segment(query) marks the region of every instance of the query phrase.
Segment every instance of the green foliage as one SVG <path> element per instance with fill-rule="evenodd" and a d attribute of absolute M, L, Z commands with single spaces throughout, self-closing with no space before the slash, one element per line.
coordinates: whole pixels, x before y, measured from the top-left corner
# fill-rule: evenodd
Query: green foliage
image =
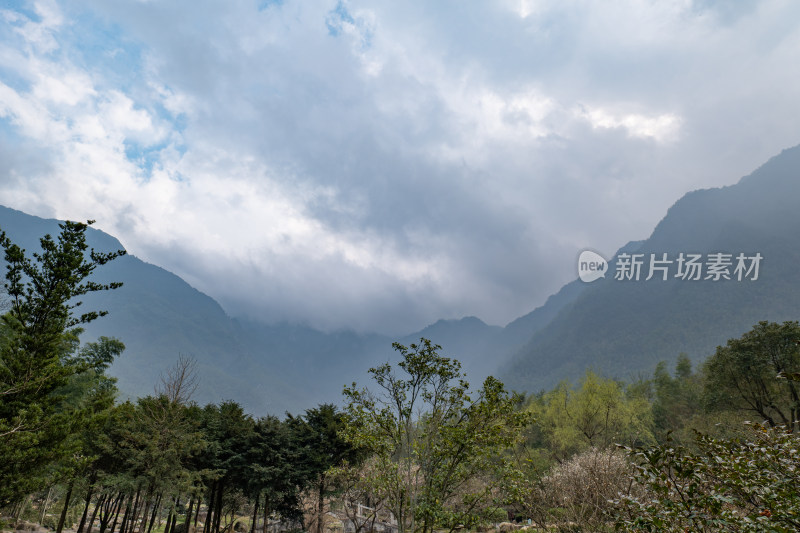
<path fill-rule="evenodd" d="M 563 382 L 553 390 L 533 400 L 529 407 L 541 432 L 542 445 L 548 449 L 556 461 L 563 461 L 577 452 L 591 447 L 604 448 L 614 444 L 625 443 L 632 444 L 653 442 L 651 411 L 648 399 L 637 390 L 627 390 L 625 386 L 616 381 L 603 378 L 588 370 L 579 385 L 573 389 L 568 382 Z"/>
<path fill-rule="evenodd" d="M 0 232 L 8 269 L 9 310 L 0 322 L 0 504 L 29 501 L 25 497 L 54 483 L 68 483 L 72 501 L 62 503 L 68 522 L 105 502 L 100 518 L 108 526 L 111 499 L 126 508 L 139 501 L 139 530 L 165 506 L 173 516 L 184 515 L 188 498 L 196 514 L 202 501 L 209 513 L 205 527 L 211 533 L 232 527 L 240 510 L 250 504 L 252 521 L 272 514 L 293 521 L 322 530 L 326 507 L 334 498 L 353 508 L 367 501 L 373 510 L 357 527 L 365 531 L 392 512 L 402 533 L 468 529 L 499 519 L 511 507 L 545 527 L 599 531 L 616 524 L 619 530 L 792 531 L 799 529 L 800 497 L 797 490 L 800 363 L 800 325 L 761 322 L 741 338 L 729 340 L 696 374 L 687 356 L 680 355 L 673 375 L 660 363 L 652 379 L 626 384 L 588 372 L 575 387 L 567 381 L 524 402 L 492 377 L 477 391 L 470 390 L 458 361 L 439 355 L 441 348 L 424 338 L 408 347 L 394 343 L 401 362 L 371 368 L 372 388 L 345 387 L 346 412 L 324 404 L 297 417 L 254 419 L 235 401 L 201 407 L 189 402 L 194 386 L 192 362 L 182 359 L 155 395 L 114 406 L 115 382 L 103 373 L 124 348 L 122 342 L 106 337 L 80 347 L 77 327 L 103 315 L 100 310 L 75 314 L 81 295 L 117 287 L 118 283 L 98 284 L 86 279 L 97 268 L 125 252 L 86 254 L 85 225 L 66 223 L 58 240 L 42 238 L 42 251 L 31 259 Z M 741 429 L 732 419 L 753 412 L 766 422 Z M 613 448 L 624 443 L 634 463 Z M 314 513 L 303 512 L 302 503 L 313 503 Z"/>
<path fill-rule="evenodd" d="M 668 432 L 673 432 L 683 438 L 685 434 L 684 428 L 697 422 L 696 418 L 702 414 L 702 399 L 703 393 L 701 377 L 692 372 L 691 362 L 686 354 L 679 354 L 674 375 L 670 376 L 666 369 L 666 364 L 660 361 L 654 372 L 653 381 L 655 392 L 655 397 L 652 408 L 655 434 L 659 440 L 663 440 Z"/>
<path fill-rule="evenodd" d="M 0 232 L 0 245 L 4 249 L 7 274 L 4 286 L 9 298 L 9 309 L 0 323 L 0 454 L 4 459 L 0 464 L 0 506 L 20 498 L 43 484 L 50 468 L 59 458 L 67 456 L 77 442 L 69 437 L 81 423 L 82 410 L 66 400 L 64 396 L 76 376 L 90 372 L 99 375 L 113 357 L 121 351 L 121 344 L 107 340 L 77 353 L 79 327 L 103 315 L 103 311 L 88 311 L 76 316 L 73 311 L 82 304 L 78 298 L 89 293 L 117 288 L 121 283 L 100 284 L 87 279 L 97 267 L 125 254 L 124 250 L 108 253 L 88 252 L 85 240 L 86 224 L 65 222 L 56 241 L 48 234 L 40 239 L 41 251 L 28 257 L 23 249 L 11 242 L 4 232 Z M 107 382 L 100 387 L 113 385 Z"/>
<path fill-rule="evenodd" d="M 518 474 L 505 452 L 517 442 L 521 429 L 529 422 L 529 416 L 515 409 L 521 398 L 507 393 L 501 382 L 489 377 L 474 397 L 461 373 L 458 361 L 438 355 L 441 347 L 424 338 L 408 347 L 395 343 L 394 347 L 403 358 L 398 364 L 399 374 L 389 363 L 370 369 L 377 390 L 360 389 L 354 384 L 344 390 L 351 422 L 346 431 L 347 437 L 354 445 L 372 450 L 377 465 L 369 471 L 369 483 L 374 493 L 383 500 L 396 518 L 401 532 L 427 532 L 441 528 L 451 530 L 474 526 L 491 515 L 501 498 L 499 488 L 518 480 Z"/>
<path fill-rule="evenodd" d="M 363 451 L 344 438 L 343 433 L 346 427 L 347 419 L 345 413 L 341 412 L 332 404 L 323 404 L 315 408 L 306 410 L 305 415 L 301 417 L 287 417 L 287 423 L 294 433 L 297 443 L 302 449 L 305 465 L 308 472 L 307 477 L 316 480 L 331 468 L 339 466 L 343 463 L 356 464 L 360 461 Z"/>
<path fill-rule="evenodd" d="M 787 375 L 800 372 L 800 325 L 797 321 L 780 324 L 761 321 L 741 338 L 729 340 L 726 346 L 718 347 L 715 354 L 706 362 L 704 369 L 706 378 L 705 393 L 709 406 L 714 409 L 731 409 L 746 412 L 759 417 L 771 426 L 783 425 L 794 431 L 800 419 L 800 388 L 798 383 L 789 379 L 782 379 L 778 374 Z"/>
<path fill-rule="evenodd" d="M 268 510 L 290 520 L 300 519 L 300 490 L 307 482 L 310 473 L 304 466 L 304 455 L 292 426 L 272 416 L 257 419 L 247 452 L 246 493 L 252 497 L 262 496 Z"/>
<path fill-rule="evenodd" d="M 796 267 L 800 259 L 800 211 L 797 207 L 797 170 L 800 166 L 800 148 L 784 151 L 734 186 L 690 192 L 674 204 L 659 223 L 648 240 L 627 245 L 626 252 L 644 254 L 645 265 L 639 282 L 614 281 L 612 272 L 587 286 L 573 305 L 566 307 L 525 345 L 502 375 L 507 385 L 518 390 L 535 391 L 552 387 L 563 379 L 577 379 L 587 367 L 596 368 L 611 376 L 627 376 L 643 371 L 650 373 L 658 361 L 671 359 L 680 352 L 686 352 L 696 361 L 714 352 L 716 346 L 747 331 L 759 320 L 783 320 L 800 317 L 800 285 L 797 281 Z M 673 278 L 676 264 L 671 265 L 671 279 L 662 282 L 657 276 L 646 282 L 649 254 L 669 253 L 672 260 L 678 253 L 694 251 L 712 252 L 721 250 L 734 254 L 759 252 L 764 258 L 757 281 L 721 281 L 701 280 L 689 282 Z"/>
<path fill-rule="evenodd" d="M 648 489 L 646 495 L 639 497 L 626 497 L 619 500 L 614 515 L 619 531 L 697 531 L 786 532 L 800 530 L 800 492 L 797 487 L 800 456 L 798 437 L 781 427 L 772 428 L 753 423 L 746 439 L 718 439 L 697 433 L 696 452 L 670 443 L 646 449 L 627 449 L 638 465 L 637 482 Z"/>
<path fill-rule="evenodd" d="M 337 485 L 338 477 L 329 475 L 330 470 L 346 464 L 357 465 L 361 462 L 366 450 L 355 445 L 343 437 L 346 426 L 346 416 L 332 404 L 323 404 L 316 408 L 307 410 L 303 417 L 289 417 L 287 423 L 292 429 L 297 443 L 301 448 L 298 464 L 302 477 L 302 487 L 310 493 L 315 507 L 305 514 L 312 516 L 315 524 L 315 531 L 320 533 L 324 532 L 325 501 L 327 497 L 340 489 Z"/>

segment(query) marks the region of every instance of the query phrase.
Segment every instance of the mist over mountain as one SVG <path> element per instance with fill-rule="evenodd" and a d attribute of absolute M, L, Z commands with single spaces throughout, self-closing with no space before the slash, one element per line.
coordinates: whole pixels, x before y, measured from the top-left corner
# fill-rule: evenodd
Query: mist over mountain
<path fill-rule="evenodd" d="M 782 321 L 800 318 L 800 232 L 800 212 L 796 203 L 800 196 L 800 146 L 784 151 L 735 185 L 690 192 L 672 206 L 647 240 L 629 245 L 625 251 L 660 257 L 665 253 L 674 260 L 680 252 L 707 254 L 721 253 L 732 254 L 734 266 L 737 254 L 762 255 L 758 280 L 706 280 L 692 281 L 675 278 L 675 265 L 668 280 L 663 282 L 658 275 L 648 282 L 644 271 L 640 281 L 614 279 L 614 260 L 610 261 L 607 277 L 586 285 L 581 294 L 545 327 L 540 329 L 499 373 L 514 388 L 532 391 L 550 387 L 562 379 L 577 379 L 587 367 L 607 376 L 629 379 L 651 371 L 659 360 L 673 361 L 682 351 L 696 361 L 703 360 L 728 339 L 740 336 L 760 320 Z"/>
<path fill-rule="evenodd" d="M 86 295 L 83 299 L 85 308 L 108 310 L 109 314 L 87 325 L 81 340 L 91 341 L 102 335 L 119 338 L 127 345 L 124 354 L 113 364 L 110 373 L 116 377 L 124 398 L 152 394 L 162 375 L 182 354 L 197 360 L 200 383 L 194 398 L 199 404 L 230 399 L 240 402 L 251 412 L 281 414 L 286 411 L 296 413 L 324 402 L 339 402 L 343 385 L 356 381 L 366 383 L 368 369 L 396 357 L 391 342 L 414 343 L 424 336 L 443 346 L 443 353 L 461 360 L 470 380 L 477 385 L 496 368 L 498 357 L 528 336 L 517 333 L 507 337 L 503 328 L 486 324 L 474 317 L 457 320 L 442 320 L 421 331 L 399 338 L 345 331 L 324 332 L 299 324 L 268 324 L 229 317 L 215 300 L 192 287 L 178 276 L 129 254 L 95 270 L 94 279 L 99 282 L 123 281 L 124 285 L 117 290 Z M 44 219 L 0 206 L 0 228 L 30 253 L 39 250 L 38 239 L 45 234 L 58 235 L 58 220 Z M 88 244 L 100 252 L 124 248 L 117 238 L 90 227 L 87 233 Z"/>
<path fill-rule="evenodd" d="M 324 332 L 299 324 L 267 324 L 230 317 L 216 301 L 173 274 L 128 254 L 95 271 L 97 282 L 124 281 L 122 289 L 90 295 L 84 299 L 86 307 L 109 310 L 109 314 L 88 325 L 82 339 L 91 341 L 102 335 L 118 337 L 128 348 L 111 368 L 124 397 L 152 394 L 161 376 L 183 353 L 197 360 L 200 383 L 194 400 L 203 403 L 234 399 L 256 414 L 298 412 L 324 402 L 340 402 L 343 384 L 367 382 L 367 369 L 397 357 L 390 344 L 395 340 L 407 345 L 425 337 L 442 346 L 442 354 L 460 359 L 469 381 L 476 387 L 489 374 L 498 375 L 512 388 L 529 392 L 551 387 L 563 379 L 577 380 L 588 367 L 607 376 L 627 379 L 650 372 L 659 360 L 673 360 L 681 351 L 700 361 L 728 339 L 739 336 L 760 320 L 784 321 L 800 318 L 800 215 L 796 204 L 800 194 L 800 146 L 785 151 L 733 186 L 690 192 L 672 206 L 647 240 L 628 243 L 614 255 L 605 278 L 588 284 L 577 280 L 567 284 L 538 308 L 502 327 L 488 325 L 476 317 L 440 320 L 420 331 L 398 338 L 347 331 Z M 614 279 L 615 258 L 621 253 L 666 254 L 673 258 L 680 253 L 762 254 L 758 280 L 687 281 L 682 279 L 625 281 Z M 39 236 L 58 233 L 58 221 L 39 218 L 0 206 L 0 227 L 30 253 L 37 250 Z M 89 244 L 97 250 L 112 251 L 123 247 L 115 238 L 91 227 L 87 234 Z"/>
<path fill-rule="evenodd" d="M 183 354 L 196 359 L 200 381 L 196 399 L 202 402 L 236 398 L 255 411 L 274 411 L 293 404 L 292 390 L 272 373 L 264 372 L 260 363 L 242 340 L 241 327 L 227 316 L 216 301 L 193 288 L 177 276 L 159 267 L 146 263 L 131 255 L 126 255 L 98 268 L 92 278 L 99 282 L 122 281 L 124 286 L 116 290 L 88 295 L 82 299 L 86 308 L 107 310 L 109 314 L 85 326 L 82 341 L 91 341 L 102 335 L 118 338 L 126 344 L 126 352 L 112 365 L 111 374 L 118 378 L 118 385 L 124 396 L 141 396 L 153 393 L 161 375 Z M 0 206 L 0 227 L 29 253 L 39 250 L 38 239 L 47 233 L 55 237 L 59 233 L 58 221 L 39 218 Z M 99 251 L 110 251 L 124 248 L 118 240 L 99 230 L 88 228 L 87 239 L 88 245 Z M 271 394 L 260 394 L 257 390 L 269 390 Z"/>

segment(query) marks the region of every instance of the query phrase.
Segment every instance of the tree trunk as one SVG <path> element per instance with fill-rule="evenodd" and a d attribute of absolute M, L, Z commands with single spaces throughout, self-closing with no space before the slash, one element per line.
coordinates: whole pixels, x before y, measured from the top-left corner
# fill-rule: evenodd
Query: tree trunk
<path fill-rule="evenodd" d="M 159 493 L 156 498 L 152 511 L 149 524 L 147 528 L 147 533 L 151 533 L 152 528 L 156 518 L 159 514 L 162 497 L 162 493 Z"/>
<path fill-rule="evenodd" d="M 144 508 L 142 511 L 142 518 L 139 522 L 139 533 L 144 533 L 147 528 L 147 516 L 150 512 L 150 507 L 153 502 L 153 496 L 151 492 L 150 494 L 144 501 Z"/>
<path fill-rule="evenodd" d="M 144 507 L 139 525 L 138 532 L 140 533 L 144 533 L 147 526 L 147 519 L 151 504 L 152 504 L 152 492 L 148 489 L 148 495 L 144 501 Z M 133 529 L 131 533 L 135 533 L 137 530 Z"/>
<path fill-rule="evenodd" d="M 120 533 L 123 531 L 127 517 L 131 507 L 131 501 L 133 497 L 132 495 L 126 495 L 124 503 L 125 510 L 123 514 L 122 521 L 120 524 Z M 116 514 L 112 523 L 111 528 L 109 533 L 115 533 L 116 525 L 119 518 L 119 514 L 122 510 L 122 506 L 120 506 Z"/>
<path fill-rule="evenodd" d="M 215 514 L 214 527 L 213 529 L 214 533 L 219 533 L 222 515 L 223 506 L 224 483 L 220 479 L 219 485 L 216 496 L 217 500 Z"/>
<path fill-rule="evenodd" d="M 43 525 L 44 521 L 48 505 L 49 505 L 53 490 L 52 485 L 49 489 L 41 510 L 39 523 Z"/>
<path fill-rule="evenodd" d="M 178 510 L 180 507 L 180 494 L 176 498 L 170 525 L 168 525 L 170 533 L 174 533 L 176 527 L 177 521 Z M 189 525 L 188 519 L 186 519 L 185 522 L 186 525 L 184 533 L 189 533 L 188 529 Z"/>
<path fill-rule="evenodd" d="M 113 496 L 113 493 L 108 493 L 107 497 L 104 502 L 104 504 L 100 507 L 99 518 L 99 529 L 100 533 L 104 533 L 114 509 L 116 505 L 116 500 Z"/>
<path fill-rule="evenodd" d="M 255 533 L 256 528 L 256 524 L 258 516 L 258 512 L 260 495 L 261 494 L 257 493 L 256 498 L 254 505 L 254 508 L 252 521 L 251 526 L 250 533 Z"/>
<path fill-rule="evenodd" d="M 70 481 L 67 487 L 67 493 L 64 497 L 64 507 L 61 511 L 61 515 L 58 520 L 58 525 L 56 528 L 56 533 L 60 533 L 64 528 L 64 522 L 67 518 L 67 510 L 69 507 L 69 501 L 72 496 L 72 487 L 75 482 L 74 481 Z"/>
<path fill-rule="evenodd" d="M 188 511 L 185 519 L 186 529 L 185 533 L 189 533 L 189 527 L 191 523 L 194 509 L 194 503 L 195 499 L 194 495 L 192 495 L 189 502 Z M 198 512 L 199 510 L 199 504 L 198 506 Z"/>
<path fill-rule="evenodd" d="M 82 533 L 84 529 L 92 495 L 93 495 L 94 483 L 97 477 L 93 474 L 89 484 L 86 497 L 84 510 L 82 515 L 77 533 Z"/>
<path fill-rule="evenodd" d="M 105 501 L 106 495 L 100 495 L 96 503 L 89 522 L 87 530 L 87 533 L 92 533 L 92 528 L 98 512 L 101 506 Z"/>
<path fill-rule="evenodd" d="M 26 496 L 15 505 L 12 512 L 13 520 L 15 527 L 19 520 L 21 515 L 29 500 L 30 496 Z"/>
<path fill-rule="evenodd" d="M 269 507 L 270 500 L 269 499 L 269 495 L 265 493 L 264 508 L 264 513 L 263 533 L 268 533 L 269 517 L 270 510 Z"/>
<path fill-rule="evenodd" d="M 172 527 L 172 520 L 177 512 L 177 497 L 174 497 L 171 503 L 170 510 L 167 517 L 164 533 L 171 533 Z"/>
<path fill-rule="evenodd" d="M 195 528 L 195 531 L 197 531 L 197 526 L 200 510 L 202 503 L 202 495 L 198 496 L 197 505 L 194 516 L 194 520 L 193 524 Z"/>
<path fill-rule="evenodd" d="M 154 523 L 157 528 L 161 527 L 164 520 L 163 514 L 165 505 L 163 496 L 163 493 L 159 494 L 157 509 L 158 507 L 158 511 L 155 516 L 155 522 L 151 521 L 150 531 L 152 530 Z M 174 509 L 174 505 L 170 505 L 170 508 Z"/>
<path fill-rule="evenodd" d="M 211 491 L 207 508 L 207 514 L 206 518 L 204 522 L 204 533 L 207 533 L 213 530 L 213 524 L 214 510 L 216 498 L 216 494 L 218 482 L 214 481 L 211 487 Z"/>
<path fill-rule="evenodd" d="M 136 529 L 137 520 L 137 516 L 139 511 L 139 506 L 141 494 L 141 486 L 138 486 L 132 512 L 128 520 L 124 533 L 135 533 Z"/>
<path fill-rule="evenodd" d="M 132 508 L 132 503 L 134 498 L 133 494 L 128 496 L 126 503 L 125 510 L 120 527 L 120 533 L 124 533 L 126 527 L 129 514 Z M 117 517 L 115 517 L 115 521 L 112 525 L 111 532 L 109 533 L 114 533 Z"/>
<path fill-rule="evenodd" d="M 105 533 L 105 532 L 113 516 L 114 518 L 114 525 L 116 522 L 116 517 L 117 517 L 123 501 L 124 500 L 124 496 L 123 492 L 120 492 L 117 497 L 109 508 L 109 512 L 105 516 L 101 516 L 100 533 Z M 113 533 L 113 526 L 111 532 Z"/>

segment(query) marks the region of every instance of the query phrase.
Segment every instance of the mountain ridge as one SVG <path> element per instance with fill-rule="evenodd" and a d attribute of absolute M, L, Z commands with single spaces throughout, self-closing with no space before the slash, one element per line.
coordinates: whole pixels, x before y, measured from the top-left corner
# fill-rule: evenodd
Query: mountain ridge
<path fill-rule="evenodd" d="M 499 372 L 511 387 L 532 391 L 550 387 L 563 378 L 578 379 L 585 369 L 591 367 L 611 377 L 627 379 L 650 372 L 659 360 L 672 360 L 680 353 L 686 353 L 698 363 L 729 338 L 740 336 L 760 320 L 796 320 L 800 315 L 800 283 L 796 266 L 800 260 L 800 239 L 793 228 L 800 227 L 800 216 L 793 204 L 799 196 L 800 146 L 785 150 L 733 185 L 689 192 L 673 204 L 648 238 L 635 246 L 637 253 L 650 254 L 706 253 L 763 254 L 759 281 L 687 281 L 683 280 L 619 281 L 613 279 L 611 263 L 609 275 L 590 284 L 567 311 L 560 314 L 528 341 Z"/>
<path fill-rule="evenodd" d="M 368 381 L 367 369 L 397 358 L 391 341 L 409 344 L 425 337 L 442 346 L 442 355 L 459 358 L 470 382 L 476 385 L 490 374 L 498 375 L 511 388 L 529 392 L 551 387 L 563 379 L 577 380 L 589 367 L 610 377 L 629 379 L 650 371 L 659 360 L 671 360 L 683 351 L 699 362 L 729 338 L 741 335 L 759 320 L 797 319 L 800 314 L 800 282 L 796 265 L 800 263 L 800 238 L 792 230 L 800 225 L 800 217 L 794 205 L 799 190 L 800 147 L 785 150 L 731 186 L 690 191 L 669 208 L 647 240 L 629 242 L 612 256 L 610 266 L 621 253 L 737 252 L 764 253 L 761 283 L 668 281 L 662 282 L 617 282 L 612 274 L 589 284 L 574 280 L 564 285 L 542 305 L 503 326 L 491 326 L 474 316 L 439 320 L 414 333 L 397 338 L 347 330 L 324 332 L 299 324 L 270 324 L 229 316 L 218 302 L 169 271 L 128 254 L 97 270 L 97 282 L 124 281 L 122 289 L 86 297 L 86 306 L 109 310 L 109 314 L 86 327 L 85 341 L 100 335 L 117 336 L 129 347 L 110 369 L 127 397 L 151 394 L 161 375 L 181 354 L 196 358 L 201 381 L 196 400 L 201 403 L 233 399 L 258 414 L 302 411 L 324 402 L 340 402 L 343 384 Z M 0 227 L 31 252 L 44 233 L 57 234 L 57 220 L 39 218 L 0 205 Z M 90 245 L 105 252 L 122 247 L 118 239 L 92 227 L 86 234 Z"/>

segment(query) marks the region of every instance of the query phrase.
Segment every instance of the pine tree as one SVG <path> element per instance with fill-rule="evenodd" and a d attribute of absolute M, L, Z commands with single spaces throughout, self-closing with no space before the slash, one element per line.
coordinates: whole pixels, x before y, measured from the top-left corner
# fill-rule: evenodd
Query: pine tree
<path fill-rule="evenodd" d="M 9 311 L 0 318 L 0 506 L 6 505 L 41 487 L 50 468 L 59 458 L 68 454 L 77 441 L 68 437 L 76 430 L 78 411 L 69 408 L 62 392 L 72 377 L 96 368 L 102 370 L 103 360 L 78 351 L 80 326 L 106 314 L 102 311 L 74 312 L 82 303 L 77 299 L 89 293 L 118 288 L 122 283 L 100 284 L 87 279 L 96 268 L 125 254 L 124 250 L 102 253 L 87 249 L 85 234 L 89 224 L 69 222 L 60 224 L 61 232 L 56 241 L 48 234 L 40 239 L 41 251 L 29 257 L 0 230 L 0 245 L 4 249 L 7 272 L 4 287 L 7 293 Z"/>

